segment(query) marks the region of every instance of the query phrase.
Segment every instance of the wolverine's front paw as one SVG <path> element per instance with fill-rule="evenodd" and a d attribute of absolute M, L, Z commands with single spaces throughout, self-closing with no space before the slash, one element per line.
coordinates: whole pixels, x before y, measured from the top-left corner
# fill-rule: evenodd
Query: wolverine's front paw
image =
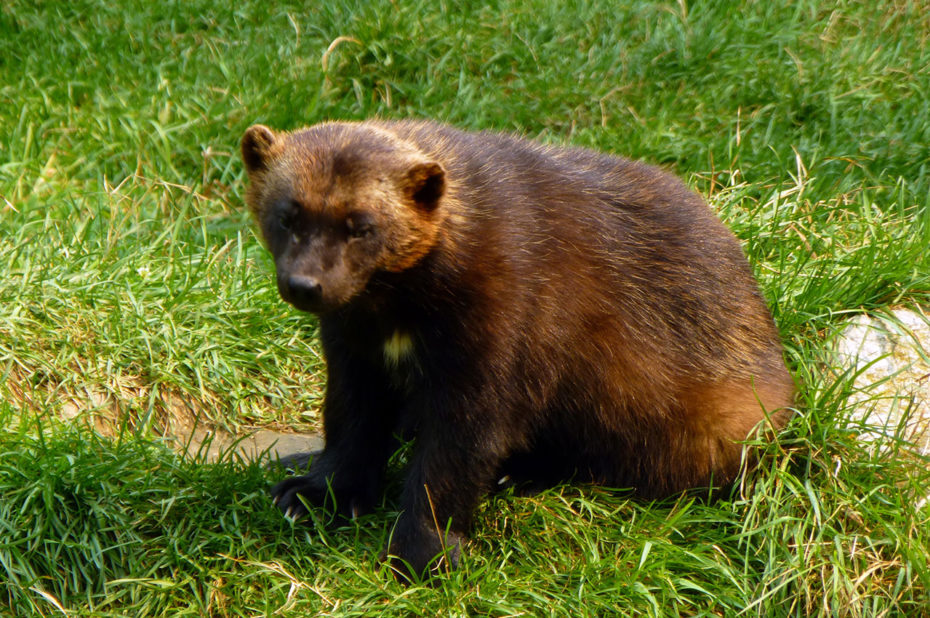
<path fill-rule="evenodd" d="M 411 537 L 406 535 L 396 536 L 391 542 L 389 548 L 382 553 L 381 559 L 388 563 L 395 577 L 402 582 L 410 583 L 419 581 L 426 577 L 453 570 L 459 566 L 463 536 L 450 531 L 441 537 L 433 530 L 426 530 Z"/>
<path fill-rule="evenodd" d="M 373 490 L 364 486 L 355 486 L 351 489 L 336 489 L 312 472 L 307 475 L 290 477 L 280 482 L 272 488 L 271 493 L 274 502 L 289 519 L 299 520 L 308 514 L 307 505 L 321 508 L 327 513 L 339 515 L 346 519 L 353 519 L 371 511 L 373 503 Z"/>
<path fill-rule="evenodd" d="M 321 487 L 319 481 L 307 475 L 287 478 L 274 486 L 271 491 L 274 504 L 290 519 L 295 520 L 301 519 L 308 514 L 307 505 L 323 507 L 326 503 L 327 487 Z"/>

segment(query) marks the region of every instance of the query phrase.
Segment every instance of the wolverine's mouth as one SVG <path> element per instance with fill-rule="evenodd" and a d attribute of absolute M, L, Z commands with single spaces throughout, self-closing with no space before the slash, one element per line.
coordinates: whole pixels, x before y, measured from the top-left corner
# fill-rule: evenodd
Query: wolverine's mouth
<path fill-rule="evenodd" d="M 321 303 L 309 303 L 287 298 L 282 295 L 282 298 L 297 309 L 301 311 L 319 315 L 321 315 L 327 312 L 326 307 Z"/>

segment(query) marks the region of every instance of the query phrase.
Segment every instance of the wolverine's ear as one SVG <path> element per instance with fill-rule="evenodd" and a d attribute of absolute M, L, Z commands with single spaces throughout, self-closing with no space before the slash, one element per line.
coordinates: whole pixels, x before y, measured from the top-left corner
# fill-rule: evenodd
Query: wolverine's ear
<path fill-rule="evenodd" d="M 430 211 L 436 208 L 446 189 L 445 172 L 442 166 L 435 162 L 427 162 L 413 165 L 407 172 L 405 179 L 404 188 L 408 197 L 423 209 Z"/>
<path fill-rule="evenodd" d="M 245 133 L 241 142 L 241 154 L 247 170 L 250 174 L 265 169 L 270 158 L 270 152 L 276 140 L 275 132 L 263 125 L 258 124 L 250 127 Z"/>

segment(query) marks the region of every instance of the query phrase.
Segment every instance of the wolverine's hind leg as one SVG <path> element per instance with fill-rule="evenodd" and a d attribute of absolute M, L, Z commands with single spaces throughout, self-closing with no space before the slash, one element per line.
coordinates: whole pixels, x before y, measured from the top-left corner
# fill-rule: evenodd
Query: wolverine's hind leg
<path fill-rule="evenodd" d="M 790 408 L 794 387 L 786 373 L 783 379 L 757 384 L 755 380 L 735 380 L 704 385 L 686 390 L 680 400 L 682 405 L 676 428 L 671 430 L 666 465 L 665 483 L 671 492 L 687 489 L 692 487 L 721 486 L 733 481 L 739 473 L 743 458 L 743 443 L 758 430 L 775 432 L 786 424 L 792 412 Z"/>

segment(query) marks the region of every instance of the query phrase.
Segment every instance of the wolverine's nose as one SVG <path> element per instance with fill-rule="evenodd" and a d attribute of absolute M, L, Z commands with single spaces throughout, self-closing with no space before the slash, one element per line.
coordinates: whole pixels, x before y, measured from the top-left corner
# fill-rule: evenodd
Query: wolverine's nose
<path fill-rule="evenodd" d="M 298 305 L 311 306 L 318 305 L 322 299 L 322 287 L 320 283 L 316 278 L 304 275 L 291 275 L 287 281 L 288 289 L 292 302 Z"/>

